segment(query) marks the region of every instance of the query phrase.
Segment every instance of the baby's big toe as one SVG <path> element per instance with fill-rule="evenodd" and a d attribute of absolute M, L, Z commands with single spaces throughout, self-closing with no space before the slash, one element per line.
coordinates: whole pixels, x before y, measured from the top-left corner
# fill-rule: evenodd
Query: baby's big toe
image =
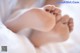
<path fill-rule="evenodd" d="M 69 20 L 70 19 L 68 15 L 66 15 L 61 18 L 61 22 L 64 24 L 68 24 Z"/>

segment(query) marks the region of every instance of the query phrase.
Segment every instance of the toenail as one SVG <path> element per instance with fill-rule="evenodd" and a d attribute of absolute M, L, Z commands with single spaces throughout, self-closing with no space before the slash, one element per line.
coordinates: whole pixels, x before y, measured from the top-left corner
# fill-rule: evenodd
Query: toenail
<path fill-rule="evenodd" d="M 53 13 L 53 10 L 51 10 L 50 13 Z"/>
<path fill-rule="evenodd" d="M 57 13 L 53 12 L 54 15 Z"/>
<path fill-rule="evenodd" d="M 49 9 L 46 9 L 46 11 L 49 11 Z"/>

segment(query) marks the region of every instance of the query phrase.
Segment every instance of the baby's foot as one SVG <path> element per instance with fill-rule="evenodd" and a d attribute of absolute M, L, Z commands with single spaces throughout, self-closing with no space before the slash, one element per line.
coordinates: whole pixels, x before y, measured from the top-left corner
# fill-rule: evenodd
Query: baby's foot
<path fill-rule="evenodd" d="M 39 31 L 43 31 L 46 32 L 52 30 L 52 29 L 55 25 L 56 23 L 55 16 L 50 14 L 51 13 L 47 13 L 44 9 L 45 8 L 34 8 L 32 9 L 31 9 L 27 11 L 23 14 L 20 16 L 19 17 L 19 18 L 14 19 L 11 21 L 6 22 L 6 26 L 10 29 L 15 32 L 17 32 L 22 29 L 25 28 L 29 28 L 34 29 Z"/>
<path fill-rule="evenodd" d="M 30 39 L 34 45 L 38 47 L 44 44 L 51 42 L 60 42 L 68 39 L 69 35 L 69 34 L 73 29 L 73 19 L 66 15 L 64 16 L 59 20 L 58 20 L 56 25 L 55 26 L 52 30 L 48 32 L 34 31 L 33 30 L 31 37 L 30 35 Z"/>
<path fill-rule="evenodd" d="M 58 34 L 61 39 L 59 39 L 59 41 L 63 41 L 68 39 L 69 37 L 70 32 L 73 30 L 73 19 L 71 18 L 67 15 L 66 15 L 62 17 L 57 23 L 53 30 L 53 32 L 57 34 L 57 36 Z"/>

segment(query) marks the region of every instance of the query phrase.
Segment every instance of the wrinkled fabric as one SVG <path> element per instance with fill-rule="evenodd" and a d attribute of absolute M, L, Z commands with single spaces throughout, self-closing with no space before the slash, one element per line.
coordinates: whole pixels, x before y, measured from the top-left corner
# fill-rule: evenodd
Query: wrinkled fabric
<path fill-rule="evenodd" d="M 10 30 L 7 28 L 6 27 L 3 23 L 4 22 L 8 19 L 11 14 L 12 10 L 15 8 L 17 1 L 18 0 L 0 0 L 0 49 L 0 53 L 4 53 L 1 51 L 2 47 L 1 49 L 2 46 L 7 46 L 7 52 L 5 53 L 36 53 L 34 46 L 32 44 L 26 36 L 22 35 L 18 35 L 14 33 Z"/>
<path fill-rule="evenodd" d="M 3 22 L 5 22 L 9 17 L 11 13 L 14 9 L 16 5 L 17 1 L 18 0 L 0 0 L 0 15 Z M 6 18 L 5 19 L 5 17 L 6 17 Z"/>

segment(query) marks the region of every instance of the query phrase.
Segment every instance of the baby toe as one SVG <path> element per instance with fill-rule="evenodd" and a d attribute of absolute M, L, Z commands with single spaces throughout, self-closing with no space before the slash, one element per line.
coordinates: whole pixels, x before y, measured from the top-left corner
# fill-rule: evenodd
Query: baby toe
<path fill-rule="evenodd" d="M 74 27 L 73 20 L 71 17 L 68 23 L 70 32 L 73 30 L 73 25 Z"/>
<path fill-rule="evenodd" d="M 51 5 L 51 8 L 50 13 L 54 13 L 54 11 L 56 7 L 53 5 Z"/>
<path fill-rule="evenodd" d="M 56 7 L 53 14 L 61 14 L 61 10 L 60 9 Z"/>
<path fill-rule="evenodd" d="M 50 5 L 46 5 L 45 7 L 44 5 L 44 9 L 48 12 L 50 12 L 51 8 L 51 6 Z"/>
<path fill-rule="evenodd" d="M 44 6 L 44 9 L 48 12 L 52 13 L 55 8 L 55 6 L 53 5 L 48 5 Z"/>
<path fill-rule="evenodd" d="M 70 16 L 66 15 L 61 18 L 61 22 L 64 24 L 68 24 L 69 20 L 69 17 Z"/>
<path fill-rule="evenodd" d="M 56 17 L 56 21 L 58 21 L 62 18 L 61 14 L 57 14 Z"/>

